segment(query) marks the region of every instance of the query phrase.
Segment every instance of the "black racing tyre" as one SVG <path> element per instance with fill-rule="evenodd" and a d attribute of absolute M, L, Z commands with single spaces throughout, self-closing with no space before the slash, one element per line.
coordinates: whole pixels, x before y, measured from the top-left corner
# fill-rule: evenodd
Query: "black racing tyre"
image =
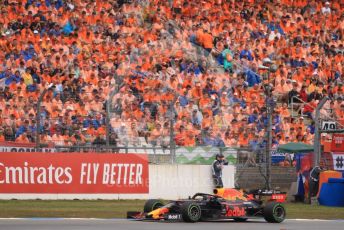
<path fill-rule="evenodd" d="M 148 213 L 163 206 L 164 206 L 164 205 L 161 200 L 155 199 L 150 199 L 146 201 L 144 207 L 144 212 L 147 213 Z"/>
<path fill-rule="evenodd" d="M 237 222 L 246 222 L 247 220 L 247 218 L 234 218 L 234 221 Z"/>
<path fill-rule="evenodd" d="M 264 215 L 264 219 L 268 222 L 273 223 L 279 223 L 283 222 L 286 216 L 286 212 L 284 207 L 281 203 L 275 202 L 270 202 L 266 204 L 263 211 Z"/>
<path fill-rule="evenodd" d="M 201 210 L 200 206 L 196 203 L 192 202 L 187 202 L 181 205 L 181 209 L 182 219 L 186 222 L 198 222 L 201 218 Z"/>

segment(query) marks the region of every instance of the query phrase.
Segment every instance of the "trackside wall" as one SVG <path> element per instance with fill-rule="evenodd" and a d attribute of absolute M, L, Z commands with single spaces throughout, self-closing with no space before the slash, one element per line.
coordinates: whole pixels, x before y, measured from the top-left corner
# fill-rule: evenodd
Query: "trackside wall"
<path fill-rule="evenodd" d="M 197 192 L 212 193 L 213 185 L 211 174 L 211 165 L 151 165 L 149 167 L 149 190 L 148 194 L 94 194 L 70 194 L 56 193 L 52 194 L 34 193 L 4 193 L 0 194 L 0 199 L 143 199 L 154 198 L 173 199 L 186 198 Z M 223 173 L 224 176 L 223 181 L 225 187 L 234 187 L 235 166 L 231 165 L 227 166 L 224 166 Z"/>

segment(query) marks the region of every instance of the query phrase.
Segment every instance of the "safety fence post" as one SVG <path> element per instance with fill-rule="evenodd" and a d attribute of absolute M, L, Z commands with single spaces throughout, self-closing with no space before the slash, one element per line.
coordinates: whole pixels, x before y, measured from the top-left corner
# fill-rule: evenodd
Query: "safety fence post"
<path fill-rule="evenodd" d="M 40 148 L 40 139 L 41 121 L 41 104 L 44 97 L 47 91 L 47 89 L 44 89 L 40 95 L 38 99 L 36 111 L 36 143 L 36 148 Z"/>
<path fill-rule="evenodd" d="M 316 108 L 315 113 L 315 124 L 314 143 L 314 158 L 313 165 L 315 168 L 315 166 L 319 165 L 320 161 L 321 150 L 320 135 L 320 111 L 329 98 L 326 95 L 319 103 Z"/>
<path fill-rule="evenodd" d="M 120 89 L 124 86 L 123 82 L 121 85 L 117 85 L 110 93 L 108 98 L 106 102 L 106 146 L 109 147 L 110 145 L 111 125 L 110 127 L 110 124 L 112 107 L 113 99 L 114 96 L 119 93 Z"/>

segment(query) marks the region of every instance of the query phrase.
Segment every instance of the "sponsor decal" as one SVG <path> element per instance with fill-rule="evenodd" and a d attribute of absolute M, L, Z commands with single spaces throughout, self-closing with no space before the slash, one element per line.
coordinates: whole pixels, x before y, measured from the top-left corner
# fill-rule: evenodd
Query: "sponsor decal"
<path fill-rule="evenodd" d="M 35 148 L 35 144 L 31 143 L 25 143 L 7 142 L 0 142 L 0 152 L 56 152 L 56 149 L 54 148 Z"/>
<path fill-rule="evenodd" d="M 147 156 L 142 154 L 113 154 L 81 153 L 0 153 L 0 193 L 98 193 L 148 193 L 148 163 Z"/>
<path fill-rule="evenodd" d="M 279 152 L 275 149 L 271 151 L 271 163 L 274 164 L 278 164 L 280 162 L 284 161 L 287 155 L 289 154 L 292 160 L 294 156 L 294 154 Z"/>
<path fill-rule="evenodd" d="M 344 134 L 333 134 L 332 138 L 331 151 L 334 152 L 344 152 Z"/>
<path fill-rule="evenodd" d="M 197 146 L 199 147 L 178 147 L 176 150 L 176 162 L 179 164 L 195 164 L 210 165 L 212 164 L 217 153 L 219 153 L 219 148 L 215 147 L 203 147 Z M 236 164 L 236 160 L 239 150 L 231 148 L 223 148 L 222 151 L 223 154 L 230 165 L 234 165 Z"/>
<path fill-rule="evenodd" d="M 241 200 L 245 201 L 248 199 L 244 196 L 243 192 L 236 189 L 228 188 L 219 188 L 218 190 L 217 188 L 215 194 L 224 198 L 224 199 L 233 201 L 237 200 Z"/>
<path fill-rule="evenodd" d="M 153 219 L 157 219 L 161 218 L 161 215 L 163 215 L 169 212 L 169 209 L 167 208 L 160 208 L 156 209 L 152 211 L 147 214 L 148 216 L 152 216 Z"/>
<path fill-rule="evenodd" d="M 231 217 L 238 217 L 245 216 L 246 214 L 245 209 L 242 207 L 235 207 L 227 206 L 226 209 L 226 216 Z"/>
<path fill-rule="evenodd" d="M 272 200 L 276 200 L 278 202 L 284 202 L 286 198 L 286 194 L 272 194 L 271 198 Z"/>
<path fill-rule="evenodd" d="M 166 217 L 167 220 L 180 220 L 181 219 L 181 215 L 179 214 L 168 214 Z"/>

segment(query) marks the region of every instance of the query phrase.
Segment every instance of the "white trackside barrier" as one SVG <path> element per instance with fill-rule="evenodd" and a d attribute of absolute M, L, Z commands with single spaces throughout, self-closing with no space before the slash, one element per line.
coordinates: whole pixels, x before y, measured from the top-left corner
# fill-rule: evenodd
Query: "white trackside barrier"
<path fill-rule="evenodd" d="M 149 183 L 149 193 L 147 194 L 32 194 L 22 193 L 0 194 L 0 199 L 144 199 L 153 198 L 172 199 L 187 198 L 197 192 L 212 193 L 213 185 L 213 181 L 211 175 L 211 165 L 149 165 Z M 224 166 L 223 173 L 223 182 L 225 187 L 234 187 L 234 182 L 235 166 L 231 165 L 227 166 Z"/>

